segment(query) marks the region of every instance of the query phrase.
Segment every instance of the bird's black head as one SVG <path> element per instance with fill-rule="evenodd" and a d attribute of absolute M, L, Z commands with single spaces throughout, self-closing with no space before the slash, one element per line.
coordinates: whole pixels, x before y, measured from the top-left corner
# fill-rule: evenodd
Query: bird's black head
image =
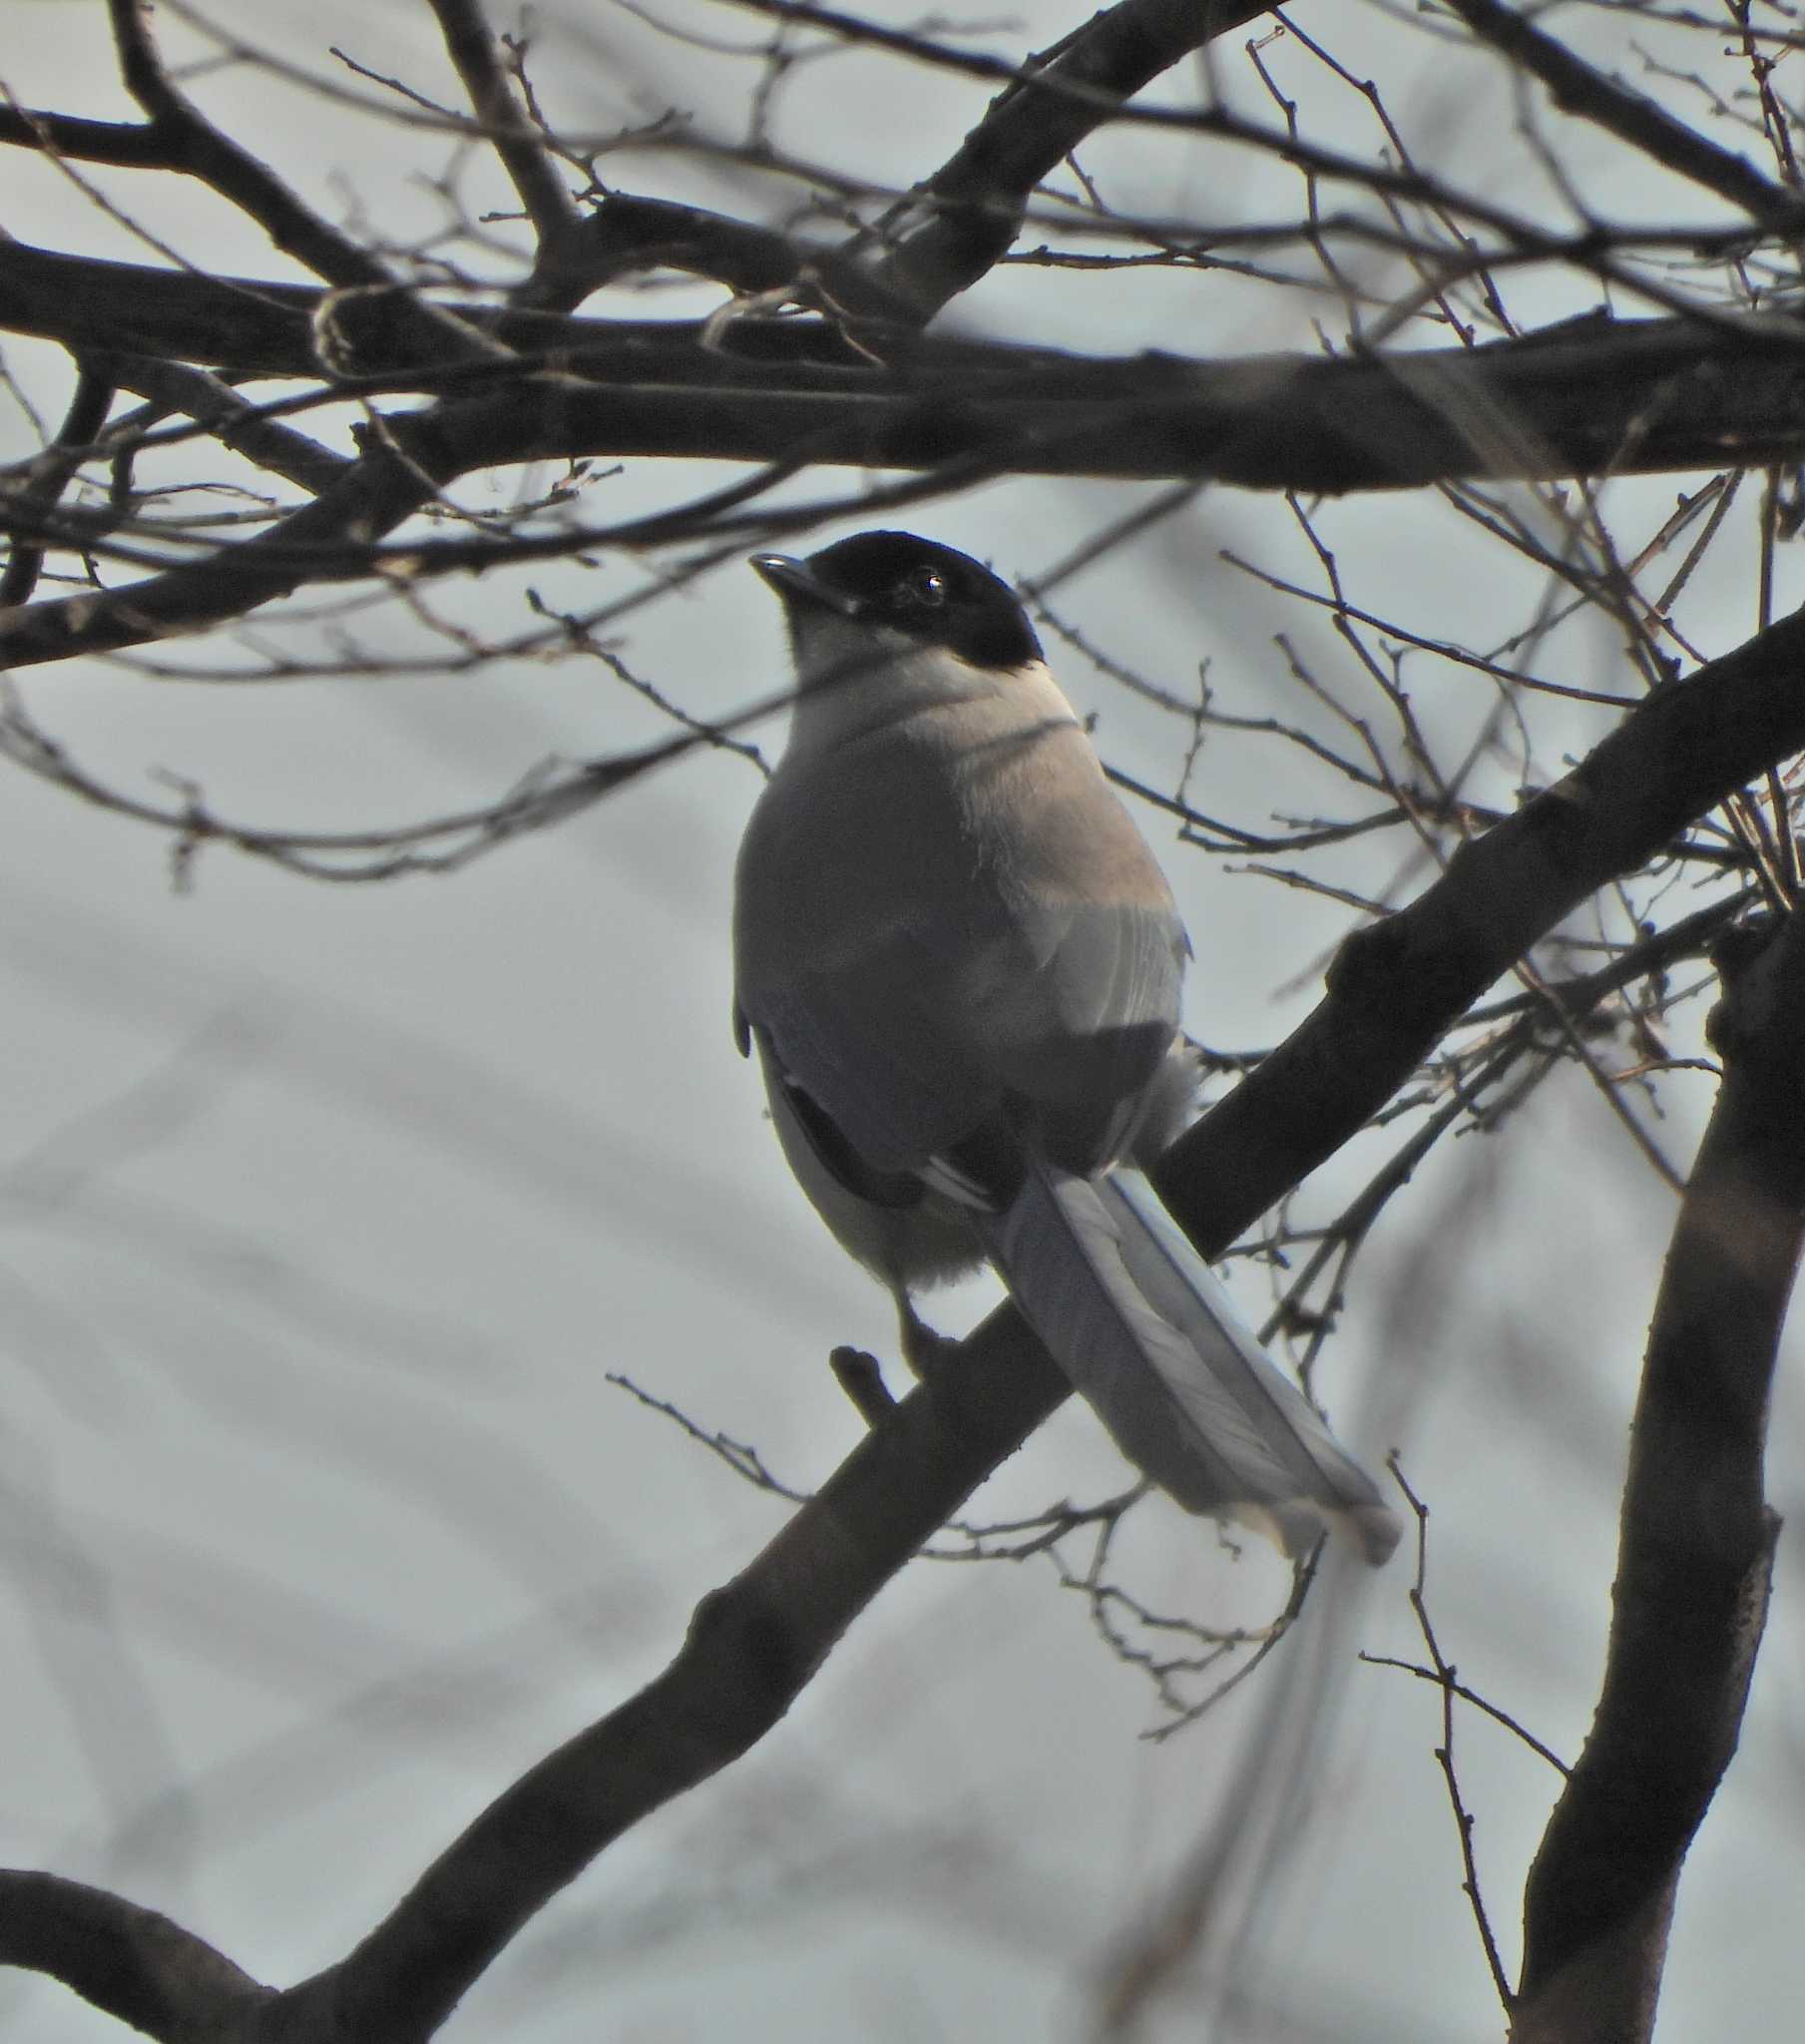
<path fill-rule="evenodd" d="M 899 531 L 873 531 L 851 536 L 803 560 L 781 555 L 753 556 L 752 565 L 793 611 L 815 605 L 851 619 L 895 629 L 924 644 L 945 647 L 975 667 L 997 670 L 1017 669 L 1041 658 L 1041 649 L 1020 601 L 1008 585 L 972 558 L 939 543 Z"/>

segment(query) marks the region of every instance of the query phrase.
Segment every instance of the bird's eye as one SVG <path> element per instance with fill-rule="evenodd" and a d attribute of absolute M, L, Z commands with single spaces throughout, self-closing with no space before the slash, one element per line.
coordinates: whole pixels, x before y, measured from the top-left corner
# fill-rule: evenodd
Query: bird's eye
<path fill-rule="evenodd" d="M 896 586 L 895 600 L 899 608 L 914 605 L 926 608 L 939 608 L 947 602 L 950 592 L 946 577 L 938 570 L 925 566 L 916 570 Z"/>

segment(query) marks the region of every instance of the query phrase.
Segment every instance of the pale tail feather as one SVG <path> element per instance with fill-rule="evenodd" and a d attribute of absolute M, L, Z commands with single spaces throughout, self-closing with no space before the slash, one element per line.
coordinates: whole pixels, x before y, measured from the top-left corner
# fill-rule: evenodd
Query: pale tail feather
<path fill-rule="evenodd" d="M 1089 1180 L 1036 1165 L 1009 1210 L 985 1221 L 986 1244 L 1028 1320 L 1131 1461 L 1190 1511 L 1238 1520 L 1268 1534 L 1290 1556 L 1306 1551 L 1330 1525 L 1341 1524 L 1375 1566 L 1390 1554 L 1400 1531 L 1371 1478 L 1343 1451 L 1300 1391 L 1268 1359 L 1235 1313 L 1224 1289 L 1172 1223 L 1141 1173 L 1128 1170 Z"/>

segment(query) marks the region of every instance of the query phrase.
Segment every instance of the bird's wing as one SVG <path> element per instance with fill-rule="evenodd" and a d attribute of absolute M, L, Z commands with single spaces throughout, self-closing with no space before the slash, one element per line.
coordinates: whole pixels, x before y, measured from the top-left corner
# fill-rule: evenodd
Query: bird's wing
<path fill-rule="evenodd" d="M 1162 904 L 1043 902 L 1023 920 L 1036 962 L 973 1003 L 982 1012 L 992 1068 L 1013 1100 L 1028 1105 L 1039 1148 L 1072 1170 L 1088 1173 L 1105 1167 L 1128 1147 L 1146 1088 L 1162 1065 L 1176 1032 L 1184 938 L 1174 912 Z"/>
<path fill-rule="evenodd" d="M 947 1008 L 935 992 L 946 980 L 931 946 L 894 930 L 883 941 L 838 969 L 741 988 L 740 998 L 785 1085 L 807 1097 L 814 1113 L 803 1112 L 805 1127 L 823 1117 L 862 1163 L 878 1174 L 919 1173 L 1000 1112 L 1002 1087 L 946 1025 Z"/>
<path fill-rule="evenodd" d="M 1041 1149 L 1071 1169 L 1089 1174 L 1123 1153 L 1139 1100 L 1164 1059 L 1177 1030 L 1181 974 L 1190 948 L 1164 876 L 1079 730 L 1069 729 L 1028 755 L 992 762 L 987 812 L 1001 819 L 999 868 L 1014 940 L 1011 956 L 994 956 L 995 982 L 967 996 L 981 1020 L 997 1072 L 1013 1095 L 1034 1106 Z"/>

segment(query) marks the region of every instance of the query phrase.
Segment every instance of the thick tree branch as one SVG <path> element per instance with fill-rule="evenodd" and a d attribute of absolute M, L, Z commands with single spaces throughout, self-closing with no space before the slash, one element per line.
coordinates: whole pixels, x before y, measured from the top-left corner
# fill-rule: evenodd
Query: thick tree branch
<path fill-rule="evenodd" d="M 319 327 L 329 314 L 340 372 L 352 388 L 372 377 L 399 391 L 436 390 L 461 358 L 442 336 L 404 323 L 412 294 L 403 285 L 335 294 L 309 285 L 221 276 L 73 256 L 0 238 L 0 327 L 80 347 L 115 349 L 231 369 L 240 374 L 311 378 L 323 372 Z M 732 375 L 746 361 L 871 367 L 830 328 L 813 321 L 745 321 L 730 327 L 727 346 L 704 351 L 700 321 L 578 321 L 549 312 L 472 309 L 461 322 L 541 360 L 593 359 L 646 369 L 670 347 L 679 359 L 711 360 L 713 381 Z"/>
<path fill-rule="evenodd" d="M 391 414 L 362 463 L 321 500 L 260 537 L 114 593 L 41 604 L 0 617 L 0 658 L 16 666 L 112 650 L 235 615 L 314 578 L 358 577 L 376 565 L 364 550 L 456 475 L 535 458 L 647 454 L 945 471 L 948 485 L 990 472 L 1192 478 L 1317 491 L 1409 486 L 1453 476 L 1542 476 L 1762 463 L 1805 453 L 1796 337 L 1774 321 L 1596 323 L 1482 349 L 1332 359 L 1280 356 L 1211 365 L 1159 357 L 1094 362 L 1044 351 L 900 337 L 894 367 L 746 361 L 709 347 L 686 323 L 616 325 L 539 315 L 499 315 L 495 325 L 518 343 L 561 335 L 555 375 L 513 357 L 449 364 L 408 381 L 498 386 L 415 415 Z M 74 316 L 80 282 L 111 266 L 72 264 L 0 244 L 0 321 L 123 335 L 95 301 Z M 316 294 L 213 282 L 180 293 L 203 332 L 207 307 L 294 344 Z M 348 347 L 364 344 L 355 317 L 368 313 L 378 345 L 393 334 L 384 310 L 405 293 L 336 301 L 333 326 Z M 434 555 L 439 572 L 507 558 L 485 541 Z M 70 269 L 78 286 L 50 319 L 52 274 Z M 577 528 L 556 543 L 574 551 L 609 535 Z M 830 332 L 816 326 L 803 345 L 838 347 Z"/>
<path fill-rule="evenodd" d="M 134 169 L 186 171 L 186 166 L 170 163 L 168 142 L 148 125 L 108 122 L 16 105 L 0 105 L 0 144 L 41 151 L 72 160 Z"/>
<path fill-rule="evenodd" d="M 46 1873 L 0 1869 L 0 1964 L 30 1969 L 57 1979 L 96 2008 L 171 2044 L 205 2035 L 242 2034 L 255 2013 L 274 1997 L 213 1947 L 167 1918 L 108 1892 Z"/>
<path fill-rule="evenodd" d="M 75 348 L 106 347 L 260 374 L 315 377 L 322 368 L 312 328 L 325 294 L 313 286 L 235 278 L 79 257 L 0 238 L 0 328 L 58 341 Z"/>
<path fill-rule="evenodd" d="M 226 449 L 316 495 L 342 479 L 353 467 L 353 459 L 336 453 L 261 410 L 221 379 L 204 370 L 154 357 L 108 355 L 95 358 L 121 386 L 149 400 L 155 415 L 184 414 Z M 113 420 L 108 441 L 129 444 L 125 437 L 141 420 L 137 413 Z"/>
<path fill-rule="evenodd" d="M 1549 1825 L 1528 1881 L 1523 1985 L 1513 2044 L 1642 2044 L 1652 2030 L 1674 1897 L 1684 1856 L 1734 1753 L 1766 1611 L 1777 1520 L 1763 1502 L 1763 1447 L 1776 1350 L 1805 1236 L 1805 920 L 1794 914 L 1751 962 L 1746 941 L 1710 1027 L 1726 1073 L 1680 1209 L 1653 1319 L 1633 1425 L 1605 1672 L 1591 1732 Z"/>
<path fill-rule="evenodd" d="M 427 2036 L 529 1916 L 634 1822 L 735 1760 L 777 1723 L 855 1617 L 974 1488 L 1024 1439 L 1067 1388 L 1051 1363 L 1018 1328 L 970 1347 L 959 1368 L 897 1405 L 740 1576 L 698 1604 L 684 1646 L 667 1670 L 635 1698 L 552 1755 L 506 1791 L 425 1874 L 412 1893 L 343 1963 L 291 1991 L 296 2014 L 330 2011 L 331 2036 L 396 2044 Z"/>
<path fill-rule="evenodd" d="M 309 579 L 310 557 L 317 549 L 330 558 L 346 547 L 361 548 L 431 500 L 439 481 L 420 461 L 404 458 L 380 440 L 336 483 L 262 535 L 116 591 L 41 602 L 0 614 L 0 669 L 158 640 L 231 618 L 290 592 Z"/>
<path fill-rule="evenodd" d="M 1789 329 L 1753 319 L 1730 331 L 1678 321 L 1602 322 L 1486 347 L 1365 357 L 1270 356 L 1207 364 L 1158 355 L 1096 361 L 1038 350 L 899 340 L 890 369 L 730 370 L 703 350 L 655 348 L 640 370 L 588 389 L 570 382 L 473 404 L 459 419 L 467 451 L 484 443 L 483 461 L 606 455 L 673 455 L 923 470 L 961 463 L 980 472 L 1210 481 L 1312 494 L 1413 487 L 1454 479 L 1531 479 L 1760 465 L 1805 454 L 1805 409 L 1799 375 L 1805 345 Z M 483 402 L 498 405 L 491 427 L 478 423 Z"/>
<path fill-rule="evenodd" d="M 443 344 L 423 351 L 407 293 L 355 293 L 330 301 L 335 357 L 349 390 L 430 389 L 559 367 L 562 378 L 502 398 L 480 460 L 611 454 L 833 462 L 920 469 L 976 455 L 1003 471 L 1222 481 L 1311 492 L 1411 486 L 1458 478 L 1537 478 L 1774 463 L 1805 453 L 1805 337 L 1790 321 L 1758 316 L 1705 321 L 1588 319 L 1487 347 L 1334 357 L 1275 355 L 1212 363 L 1167 355 L 1088 359 L 1051 350 L 890 334 L 889 366 L 854 357 L 831 327 L 813 321 L 735 322 L 717 347 L 696 322 L 579 320 L 541 312 L 474 315 L 465 324 L 501 338 L 522 358 L 456 364 Z M 127 350 L 287 377 L 320 374 L 317 323 L 327 296 L 307 288 L 77 259 L 0 242 L 0 324 L 84 349 Z M 510 449 L 498 425 L 517 418 L 520 442 Z"/>
<path fill-rule="evenodd" d="M 874 266 L 877 277 L 924 321 L 989 270 L 1016 239 L 1033 190 L 1122 103 L 1205 42 L 1269 11 L 1270 0 L 1128 0 L 1094 17 L 1043 58 L 1033 60 L 1035 76 L 1010 82 L 957 152 L 882 225 L 883 253 Z"/>
<path fill-rule="evenodd" d="M 545 147 L 533 131 L 526 109 L 499 59 L 494 38 L 478 0 L 429 0 L 447 49 L 473 107 L 542 241 L 550 241 L 578 225 L 578 208 Z"/>
<path fill-rule="evenodd" d="M 609 195 L 570 230 L 545 244 L 530 286 L 515 301 L 524 309 L 571 310 L 594 291 L 621 276 L 660 266 L 719 281 L 739 297 L 767 294 L 859 323 L 910 324 L 909 308 L 851 256 L 764 227 L 678 203 L 618 192 Z M 741 321 L 740 333 L 756 330 L 750 321 Z"/>
<path fill-rule="evenodd" d="M 752 369 L 685 337 L 593 327 L 593 350 L 564 356 L 571 371 L 605 362 L 622 383 L 485 363 L 447 372 L 453 380 L 504 380 L 501 388 L 413 415 L 391 415 L 361 468 L 267 534 L 113 593 L 47 601 L 0 616 L 0 664 L 20 668 L 133 645 L 235 615 L 314 579 L 354 579 L 373 570 L 369 546 L 431 497 L 431 486 L 494 464 L 605 454 L 656 454 L 947 472 L 947 487 L 983 474 L 1192 476 L 1304 491 L 1417 484 L 1445 476 L 1533 476 L 1762 462 L 1805 453 L 1805 425 L 1791 344 L 1765 349 L 1773 329 L 1746 322 L 1737 348 L 1719 327 L 1653 320 L 1612 332 L 1611 343 L 1552 336 L 1489 348 L 1367 360 L 1277 356 L 1214 366 L 1161 359 L 1090 361 L 1035 351 L 919 341 L 903 370 Z M 430 542 L 410 552 L 416 569 L 491 566 L 510 556 L 506 543 Z M 576 526 L 551 547 L 570 552 L 628 535 Z M 522 559 L 543 555 L 537 539 L 518 548 Z"/>

